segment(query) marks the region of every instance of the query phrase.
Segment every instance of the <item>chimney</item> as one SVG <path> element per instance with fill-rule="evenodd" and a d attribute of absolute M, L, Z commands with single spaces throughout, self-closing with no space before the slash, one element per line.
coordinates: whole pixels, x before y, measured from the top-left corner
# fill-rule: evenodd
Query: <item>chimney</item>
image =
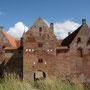
<path fill-rule="evenodd" d="M 86 19 L 82 19 L 82 25 L 86 25 Z"/>
<path fill-rule="evenodd" d="M 50 28 L 53 32 L 54 28 L 54 24 L 52 23 L 50 23 Z"/>

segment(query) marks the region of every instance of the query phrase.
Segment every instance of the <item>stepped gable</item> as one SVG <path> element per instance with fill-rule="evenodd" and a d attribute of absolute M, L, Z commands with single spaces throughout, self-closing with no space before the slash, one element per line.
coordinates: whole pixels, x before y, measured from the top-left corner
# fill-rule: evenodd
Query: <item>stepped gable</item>
<path fill-rule="evenodd" d="M 38 18 L 35 22 L 24 35 L 24 36 L 25 41 L 29 42 L 27 41 L 32 42 L 37 42 L 41 40 L 44 40 L 46 38 L 44 37 L 49 37 L 50 32 L 51 32 L 50 28 L 45 22 L 42 18 Z"/>
<path fill-rule="evenodd" d="M 47 26 L 48 29 L 48 26 L 42 18 L 38 18 L 34 24 L 33 25 L 33 26 L 36 25 L 40 26 L 41 25 Z"/>
<path fill-rule="evenodd" d="M 35 22 L 29 29 L 26 33 L 27 35 L 29 32 L 32 33 L 35 31 L 33 30 L 37 28 L 38 27 L 42 27 L 43 25 L 46 31 L 47 29 L 48 31 L 49 27 L 42 18 L 38 18 Z"/>

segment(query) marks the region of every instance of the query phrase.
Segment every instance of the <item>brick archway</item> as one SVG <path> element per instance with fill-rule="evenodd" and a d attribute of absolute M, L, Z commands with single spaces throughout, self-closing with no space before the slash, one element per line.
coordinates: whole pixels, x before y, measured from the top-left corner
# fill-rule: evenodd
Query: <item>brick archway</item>
<path fill-rule="evenodd" d="M 37 80 L 41 80 L 46 78 L 46 73 L 41 70 L 37 70 L 34 74 L 34 81 Z"/>

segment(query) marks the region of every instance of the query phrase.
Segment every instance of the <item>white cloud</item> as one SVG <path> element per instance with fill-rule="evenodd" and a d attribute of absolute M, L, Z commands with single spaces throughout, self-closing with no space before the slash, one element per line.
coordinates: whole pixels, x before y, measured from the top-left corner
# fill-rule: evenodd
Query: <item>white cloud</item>
<path fill-rule="evenodd" d="M 17 39 L 20 39 L 23 33 L 23 32 L 28 30 L 28 27 L 23 24 L 23 22 L 17 22 L 14 26 L 9 28 L 8 33 L 12 36 Z"/>
<path fill-rule="evenodd" d="M 58 22 L 54 24 L 54 31 L 57 37 L 62 39 L 66 37 L 67 35 L 68 37 L 68 32 L 71 32 L 77 29 L 77 28 L 81 25 L 73 21 L 69 20 L 66 21 L 61 23 L 62 22 Z"/>
<path fill-rule="evenodd" d="M 49 27 L 49 22 L 44 19 L 44 21 Z"/>
<path fill-rule="evenodd" d="M 71 32 L 77 29 L 77 28 L 81 25 L 73 21 L 69 20 L 62 22 L 56 22 L 54 25 L 54 31 L 57 37 L 62 39 L 66 37 L 67 35 L 68 37 L 68 32 Z M 17 22 L 13 27 L 10 27 L 8 33 L 12 35 L 14 38 L 19 39 L 20 39 L 21 35 L 22 37 L 23 32 L 28 30 L 28 27 L 23 24 L 25 23 L 21 22 Z M 49 25 L 49 24 L 45 19 L 44 21 Z"/>

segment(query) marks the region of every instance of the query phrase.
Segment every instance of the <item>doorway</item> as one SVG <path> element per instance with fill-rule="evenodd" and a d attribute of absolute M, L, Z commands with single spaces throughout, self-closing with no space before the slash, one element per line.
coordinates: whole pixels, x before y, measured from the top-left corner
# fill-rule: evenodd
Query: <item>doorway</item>
<path fill-rule="evenodd" d="M 41 70 L 37 70 L 34 74 L 34 81 L 38 80 L 42 80 L 46 78 L 46 76 L 45 72 L 44 72 Z"/>

